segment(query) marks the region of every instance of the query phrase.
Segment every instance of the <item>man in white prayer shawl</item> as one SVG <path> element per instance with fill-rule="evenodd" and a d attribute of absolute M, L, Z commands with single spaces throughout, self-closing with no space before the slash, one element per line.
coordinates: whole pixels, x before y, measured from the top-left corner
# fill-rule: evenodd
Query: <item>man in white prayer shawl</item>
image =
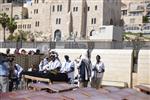
<path fill-rule="evenodd" d="M 66 73 L 68 76 L 69 81 L 67 81 L 71 84 L 75 83 L 74 82 L 74 73 L 75 67 L 74 69 L 75 65 L 74 62 L 70 60 L 68 55 L 65 55 L 64 58 L 65 58 L 65 62 L 62 63 L 62 66 L 60 70 L 61 73 Z"/>
<path fill-rule="evenodd" d="M 79 76 L 79 87 L 83 88 L 81 87 L 87 87 L 88 85 L 89 79 L 90 81 L 91 73 L 91 69 L 92 65 L 89 57 L 89 53 L 87 50 L 86 52 L 82 54 L 78 65 L 76 66 L 78 66 Z"/>
<path fill-rule="evenodd" d="M 53 70 L 58 70 L 59 71 L 61 67 L 61 62 L 57 59 L 57 55 L 55 54 L 51 54 L 51 61 L 47 64 L 44 66 L 43 65 L 43 70 L 41 71 L 46 71 L 44 70 L 48 71 Z"/>

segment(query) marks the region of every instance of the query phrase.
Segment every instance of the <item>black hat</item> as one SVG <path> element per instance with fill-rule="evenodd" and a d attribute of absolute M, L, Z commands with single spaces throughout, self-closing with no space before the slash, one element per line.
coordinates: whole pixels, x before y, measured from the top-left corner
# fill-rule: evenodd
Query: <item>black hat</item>
<path fill-rule="evenodd" d="M 70 57 L 67 55 L 63 56 L 68 59 Z"/>

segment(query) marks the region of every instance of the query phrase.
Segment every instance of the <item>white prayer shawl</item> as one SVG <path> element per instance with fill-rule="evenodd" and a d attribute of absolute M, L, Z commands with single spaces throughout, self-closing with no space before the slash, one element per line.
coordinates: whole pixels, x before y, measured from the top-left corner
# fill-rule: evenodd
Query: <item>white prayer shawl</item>
<path fill-rule="evenodd" d="M 62 66 L 60 70 L 61 74 L 62 73 L 68 72 L 72 69 L 70 68 L 74 68 L 75 64 L 74 66 L 74 62 L 70 62 L 72 61 L 68 62 L 63 62 Z M 68 78 L 74 78 L 74 72 L 69 72 L 71 73 L 68 73 Z"/>
<path fill-rule="evenodd" d="M 61 67 L 61 64 L 59 60 L 57 59 L 54 60 L 56 61 L 51 61 L 47 64 L 44 66 L 43 65 L 43 70 L 53 70 L 59 67 Z"/>
<path fill-rule="evenodd" d="M 39 67 L 39 71 L 42 71 L 43 70 L 43 66 L 47 65 L 49 63 L 47 59 L 45 58 L 40 62 Z"/>
<path fill-rule="evenodd" d="M 14 70 L 15 75 L 18 77 L 20 76 L 20 74 L 23 70 L 23 69 L 19 64 L 15 64 L 15 65 L 17 69 Z"/>
<path fill-rule="evenodd" d="M 85 69 L 85 80 L 88 80 L 91 76 L 91 69 L 92 65 L 91 67 L 91 62 L 89 58 L 88 57 L 87 52 L 85 53 L 83 53 L 81 57 L 80 61 L 78 65 L 79 67 L 81 65 L 82 61 L 84 62 L 86 66 Z"/>
<path fill-rule="evenodd" d="M 99 63 L 95 63 L 95 65 L 93 65 L 93 68 L 96 68 L 97 69 L 97 71 L 92 71 L 95 72 L 93 73 L 94 75 L 93 75 L 94 77 L 98 77 L 99 78 L 103 77 L 103 73 L 102 70 L 106 69 L 104 68 L 104 63 L 101 61 Z M 98 72 L 97 71 L 98 71 Z"/>

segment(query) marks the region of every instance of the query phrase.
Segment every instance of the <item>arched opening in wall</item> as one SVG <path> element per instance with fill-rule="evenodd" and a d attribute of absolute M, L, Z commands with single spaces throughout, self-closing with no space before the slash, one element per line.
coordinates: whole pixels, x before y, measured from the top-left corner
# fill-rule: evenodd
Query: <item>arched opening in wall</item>
<path fill-rule="evenodd" d="M 110 25 L 113 25 L 113 19 L 110 19 Z"/>
<path fill-rule="evenodd" d="M 54 33 L 54 41 L 60 41 L 61 39 L 61 32 L 58 28 Z"/>
<path fill-rule="evenodd" d="M 20 19 L 19 18 L 19 15 L 15 15 L 14 18 L 16 20 Z"/>
<path fill-rule="evenodd" d="M 93 36 L 95 34 L 95 30 L 93 30 L 90 32 L 90 36 Z"/>

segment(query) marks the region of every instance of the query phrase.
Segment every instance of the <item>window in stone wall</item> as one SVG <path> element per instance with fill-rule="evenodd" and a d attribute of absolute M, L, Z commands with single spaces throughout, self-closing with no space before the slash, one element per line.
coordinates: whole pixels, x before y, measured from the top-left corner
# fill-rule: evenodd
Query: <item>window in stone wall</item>
<path fill-rule="evenodd" d="M 73 7 L 73 12 L 75 12 L 75 7 Z"/>
<path fill-rule="evenodd" d="M 76 11 L 78 11 L 78 7 L 76 7 Z"/>
<path fill-rule="evenodd" d="M 91 20 L 91 24 L 93 24 L 93 17 Z"/>
<path fill-rule="evenodd" d="M 14 15 L 14 19 L 17 20 L 19 19 L 19 15 Z"/>
<path fill-rule="evenodd" d="M 61 18 L 56 18 L 56 24 L 61 24 Z"/>
<path fill-rule="evenodd" d="M 62 10 L 62 5 L 57 5 L 57 12 L 61 12 Z"/>
<path fill-rule="evenodd" d="M 38 9 L 34 9 L 34 14 L 38 14 Z"/>
<path fill-rule="evenodd" d="M 10 8 L 6 8 L 6 11 L 10 10 L 8 9 Z"/>
<path fill-rule="evenodd" d="M 38 8 L 36 11 L 37 15 L 38 13 Z"/>
<path fill-rule="evenodd" d="M 60 11 L 62 11 L 62 5 L 60 5 Z"/>
<path fill-rule="evenodd" d="M 35 27 L 39 27 L 39 23 L 40 25 L 39 21 L 36 21 L 35 23 Z"/>
<path fill-rule="evenodd" d="M 121 10 L 121 14 L 124 16 L 127 15 L 127 10 L 123 10 L 122 12 Z"/>
<path fill-rule="evenodd" d="M 30 24 L 29 25 L 28 23 L 27 28 L 30 28 Z"/>
<path fill-rule="evenodd" d="M 39 0 L 35 0 L 34 3 L 39 3 Z"/>
<path fill-rule="evenodd" d="M 60 6 L 58 4 L 57 6 L 57 12 L 59 12 L 59 10 Z"/>
<path fill-rule="evenodd" d="M 73 7 L 73 12 L 77 12 L 78 11 L 78 7 Z"/>
<path fill-rule="evenodd" d="M 28 24 L 27 27 L 29 30 L 31 28 L 31 24 Z"/>
<path fill-rule="evenodd" d="M 90 11 L 90 7 L 88 7 L 87 10 Z"/>
<path fill-rule="evenodd" d="M 20 25 L 20 29 L 22 29 L 22 25 Z"/>
<path fill-rule="evenodd" d="M 59 18 L 59 24 L 61 24 L 61 18 Z"/>
<path fill-rule="evenodd" d="M 20 25 L 17 25 L 17 29 L 21 28 L 20 27 Z"/>
<path fill-rule="evenodd" d="M 31 23 L 30 26 L 29 28 L 31 28 Z"/>
<path fill-rule="evenodd" d="M 96 24 L 96 18 L 92 18 L 91 20 L 91 24 Z"/>
<path fill-rule="evenodd" d="M 96 24 L 96 18 L 94 18 L 94 24 Z"/>
<path fill-rule="evenodd" d="M 95 10 L 97 10 L 97 5 L 95 5 Z"/>
<path fill-rule="evenodd" d="M 40 22 L 38 20 L 38 28 L 40 26 Z"/>
<path fill-rule="evenodd" d="M 52 11 L 55 12 L 55 6 L 53 4 Z"/>
<path fill-rule="evenodd" d="M 56 18 L 56 24 L 58 24 L 58 18 Z"/>
<path fill-rule="evenodd" d="M 22 28 L 24 29 L 24 23 Z"/>

